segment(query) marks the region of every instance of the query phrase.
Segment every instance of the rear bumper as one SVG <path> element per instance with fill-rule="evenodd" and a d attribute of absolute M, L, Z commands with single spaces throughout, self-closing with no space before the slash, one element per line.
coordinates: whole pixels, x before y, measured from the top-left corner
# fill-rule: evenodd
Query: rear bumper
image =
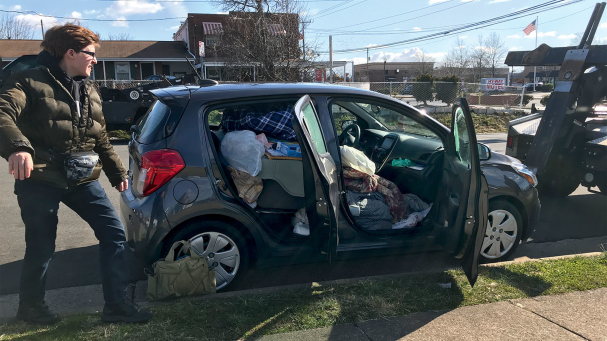
<path fill-rule="evenodd" d="M 128 245 L 133 249 L 138 260 L 148 263 L 153 262 L 157 256 L 161 242 L 171 229 L 165 214 L 161 197 L 154 193 L 147 197 L 141 198 L 135 197 L 131 190 L 132 186 L 121 194 L 120 212 L 124 225 Z"/>

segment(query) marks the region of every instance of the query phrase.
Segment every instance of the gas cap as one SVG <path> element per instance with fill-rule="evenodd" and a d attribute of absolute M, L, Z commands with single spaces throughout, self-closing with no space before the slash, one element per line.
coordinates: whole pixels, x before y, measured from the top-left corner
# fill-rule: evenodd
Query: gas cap
<path fill-rule="evenodd" d="M 176 201 L 184 205 L 189 204 L 195 201 L 198 195 L 198 189 L 197 185 L 193 182 L 189 180 L 182 180 L 176 185 L 175 185 L 173 193 Z"/>

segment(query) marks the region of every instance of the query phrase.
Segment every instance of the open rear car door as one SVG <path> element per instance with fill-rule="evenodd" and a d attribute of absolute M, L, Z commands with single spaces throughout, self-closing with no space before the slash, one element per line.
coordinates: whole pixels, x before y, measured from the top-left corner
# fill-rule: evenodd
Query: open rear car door
<path fill-rule="evenodd" d="M 312 169 L 317 180 L 315 186 L 315 206 L 317 214 L 320 220 L 317 224 L 326 226 L 331 236 L 321 237 L 324 244 L 328 242 L 329 249 L 329 258 L 335 252 L 335 248 L 337 235 L 337 224 L 340 204 L 339 191 L 337 180 L 337 173 L 335 163 L 327 149 L 325 140 L 322 134 L 319 118 L 309 95 L 305 95 L 299 99 L 295 105 L 293 125 L 296 132 L 299 136 L 304 138 L 305 146 L 301 146 L 311 157 Z M 306 193 L 306 196 L 311 195 L 311 193 Z"/>
<path fill-rule="evenodd" d="M 478 275 L 478 260 L 482 244 L 484 240 L 487 223 L 488 193 L 487 181 L 481 171 L 477 140 L 470 111 L 466 100 L 460 97 L 453 106 L 449 152 L 450 156 L 446 162 L 445 168 L 449 174 L 451 185 L 445 194 L 448 198 L 448 206 L 454 209 L 449 230 L 449 238 L 445 238 L 445 244 L 450 244 L 445 250 L 455 252 L 457 258 L 461 259 L 462 267 L 471 285 L 475 285 Z M 444 225 L 449 225 L 446 220 Z"/>

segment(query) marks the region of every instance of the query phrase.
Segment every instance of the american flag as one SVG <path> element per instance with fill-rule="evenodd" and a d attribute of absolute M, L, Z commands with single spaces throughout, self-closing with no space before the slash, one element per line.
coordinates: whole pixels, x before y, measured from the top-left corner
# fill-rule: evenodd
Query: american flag
<path fill-rule="evenodd" d="M 535 20 L 531 23 L 523 30 L 524 32 L 527 36 L 536 29 L 536 20 Z"/>

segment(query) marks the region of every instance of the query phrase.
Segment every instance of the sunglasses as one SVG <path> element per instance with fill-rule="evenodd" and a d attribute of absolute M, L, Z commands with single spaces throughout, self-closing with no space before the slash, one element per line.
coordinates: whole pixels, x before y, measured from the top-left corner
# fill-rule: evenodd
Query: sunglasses
<path fill-rule="evenodd" d="M 78 51 L 75 52 L 79 53 L 81 52 L 86 54 L 94 58 L 96 57 L 96 53 L 94 52 L 93 52 L 82 50 Z"/>

